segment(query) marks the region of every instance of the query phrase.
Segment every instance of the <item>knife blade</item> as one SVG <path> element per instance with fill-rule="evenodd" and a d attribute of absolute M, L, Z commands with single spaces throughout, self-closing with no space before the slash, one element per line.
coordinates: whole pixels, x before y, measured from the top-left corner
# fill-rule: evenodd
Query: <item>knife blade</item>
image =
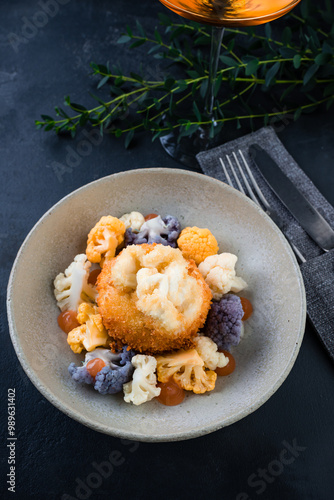
<path fill-rule="evenodd" d="M 283 172 L 269 154 L 257 144 L 254 144 L 249 147 L 249 152 L 251 157 L 257 166 L 269 186 L 312 239 L 324 250 L 327 251 L 334 248 L 334 231 L 327 222 Z"/>

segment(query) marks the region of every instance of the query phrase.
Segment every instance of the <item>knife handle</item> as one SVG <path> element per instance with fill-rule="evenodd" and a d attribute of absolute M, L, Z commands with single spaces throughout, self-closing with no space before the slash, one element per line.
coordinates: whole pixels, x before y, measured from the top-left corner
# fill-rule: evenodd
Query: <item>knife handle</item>
<path fill-rule="evenodd" d="M 334 362 L 334 250 L 331 251 L 304 263 L 300 267 L 304 281 L 306 294 L 307 306 L 307 312 L 310 319 L 325 348 Z"/>

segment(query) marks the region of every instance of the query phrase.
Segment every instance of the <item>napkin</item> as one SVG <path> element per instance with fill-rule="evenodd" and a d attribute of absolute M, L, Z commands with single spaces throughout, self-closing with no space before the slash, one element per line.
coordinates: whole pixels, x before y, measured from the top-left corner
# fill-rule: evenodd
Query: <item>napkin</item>
<path fill-rule="evenodd" d="M 248 149 L 251 144 L 258 143 L 273 158 L 281 169 L 311 203 L 324 217 L 334 229 L 334 208 L 323 196 L 308 177 L 301 169 L 280 141 L 272 127 L 264 127 L 257 131 L 213 149 L 199 153 L 196 157 L 204 173 L 221 181 L 227 182 L 219 160 L 221 156 L 227 167 L 226 156 L 241 149 L 262 191 L 272 208 L 276 210 L 285 222 L 285 233 L 295 244 L 307 260 L 301 266 L 301 271 L 304 279 L 307 301 L 307 307 L 308 315 L 325 347 L 334 362 L 334 250 L 326 253 L 311 239 L 270 188 L 248 154 Z"/>

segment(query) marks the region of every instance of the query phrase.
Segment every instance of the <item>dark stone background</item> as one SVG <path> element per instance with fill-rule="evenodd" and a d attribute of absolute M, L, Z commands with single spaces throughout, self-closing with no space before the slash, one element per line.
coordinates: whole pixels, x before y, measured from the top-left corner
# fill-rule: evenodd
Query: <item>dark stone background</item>
<path fill-rule="evenodd" d="M 82 135 L 72 140 L 35 130 L 33 121 L 42 113 L 52 113 L 54 104 L 61 104 L 63 96 L 70 93 L 74 101 L 85 101 L 89 85 L 87 77 L 90 62 L 121 62 L 124 68 L 135 70 L 140 62 L 146 63 L 146 49 L 129 52 L 125 46 L 115 45 L 126 24 L 133 26 L 136 19 L 151 30 L 157 23 L 157 13 L 166 11 L 157 0 L 128 1 L 120 0 L 58 0 L 58 13 L 24 43 L 13 45 L 8 42 L 9 33 L 22 34 L 26 17 L 31 20 L 41 8 L 38 0 L 2 0 L 0 7 L 0 89 L 1 229 L 1 311 L 2 333 L 1 372 L 1 498 L 34 499 L 38 500 L 76 498 L 175 499 L 208 498 L 212 499 L 329 500 L 333 498 L 334 485 L 333 468 L 333 367 L 311 326 L 307 326 L 304 340 L 294 368 L 282 386 L 264 406 L 238 423 L 207 436 L 184 442 L 154 444 L 128 443 L 95 432 L 70 419 L 52 406 L 33 386 L 21 368 L 10 341 L 5 312 L 6 284 L 15 255 L 28 232 L 45 211 L 69 192 L 97 178 L 119 171 L 152 166 L 181 167 L 164 153 L 158 142 L 152 143 L 149 135 L 145 135 L 127 152 L 120 141 L 107 137 L 87 156 L 81 156 L 63 176 L 57 178 L 54 161 L 65 165 L 68 148 L 77 152 Z M 279 135 L 286 147 L 330 202 L 334 204 L 333 143 L 333 114 L 321 110 L 283 128 Z M 15 495 L 7 492 L 6 475 L 8 471 L 6 442 L 7 432 L 6 400 L 8 387 L 16 387 L 17 402 L 17 482 Z M 93 480 L 94 464 L 106 461 L 113 450 L 119 450 L 122 463 L 98 487 L 75 492 L 79 480 Z M 275 475 L 275 462 L 287 443 L 303 448 L 295 453 L 295 459 L 276 476 L 270 475 L 264 491 L 253 475 L 253 485 L 247 483 L 252 474 L 261 474 L 258 469 L 271 469 Z M 226 129 L 226 138 L 236 137 L 236 130 Z M 159 65 L 147 71 L 160 71 Z"/>

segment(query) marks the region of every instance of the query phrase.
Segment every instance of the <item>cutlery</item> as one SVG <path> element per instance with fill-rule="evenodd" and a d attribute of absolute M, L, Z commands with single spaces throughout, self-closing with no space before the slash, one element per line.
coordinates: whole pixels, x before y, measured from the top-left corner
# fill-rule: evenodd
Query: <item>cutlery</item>
<path fill-rule="evenodd" d="M 269 186 L 312 239 L 326 252 L 334 248 L 334 231 L 322 216 L 311 204 L 282 171 L 268 153 L 256 144 L 249 146 L 249 153 L 255 163 Z"/>
<path fill-rule="evenodd" d="M 297 258 L 301 264 L 300 268 L 304 280 L 307 304 L 307 315 L 318 335 L 322 343 L 333 362 L 334 360 L 334 317 L 333 294 L 333 282 L 334 256 L 333 252 L 328 252 L 314 259 L 307 261 L 298 248 L 287 238 Z M 221 157 L 220 162 L 223 168 L 228 184 L 233 187 L 237 187 L 243 194 L 247 195 L 268 214 L 280 229 L 285 233 L 285 224 L 283 220 L 272 208 L 264 196 L 249 167 L 241 150 L 239 150 L 239 154 L 242 161 L 240 162 L 235 152 L 232 153 L 232 157 L 240 175 L 238 175 L 230 156 L 226 155 L 226 158 L 233 176 L 235 183 L 233 183 L 228 171 Z M 243 182 L 247 192 L 246 194 L 242 182 Z M 247 172 L 249 181 L 244 173 Z M 319 213 L 316 211 L 315 219 Z"/>
<path fill-rule="evenodd" d="M 272 208 L 260 189 L 260 188 L 253 175 L 247 163 L 241 150 L 239 150 L 239 154 L 242 160 L 245 169 L 248 175 L 252 185 L 252 188 L 246 176 L 235 152 L 232 153 L 234 160 L 248 193 L 248 196 L 258 205 L 262 208 L 264 207 L 264 211 L 270 216 L 273 221 L 284 234 L 286 224 L 276 211 Z M 237 174 L 230 157 L 226 155 L 227 160 L 234 178 L 239 190 L 244 194 L 247 195 Z M 306 261 L 300 250 L 293 243 L 285 233 L 285 236 L 289 242 L 299 262 L 304 262 Z M 220 157 L 220 161 L 226 178 L 228 183 L 231 187 L 234 187 L 233 183 L 227 169 L 224 164 L 223 160 Z M 255 192 L 257 194 L 256 198 Z"/>

